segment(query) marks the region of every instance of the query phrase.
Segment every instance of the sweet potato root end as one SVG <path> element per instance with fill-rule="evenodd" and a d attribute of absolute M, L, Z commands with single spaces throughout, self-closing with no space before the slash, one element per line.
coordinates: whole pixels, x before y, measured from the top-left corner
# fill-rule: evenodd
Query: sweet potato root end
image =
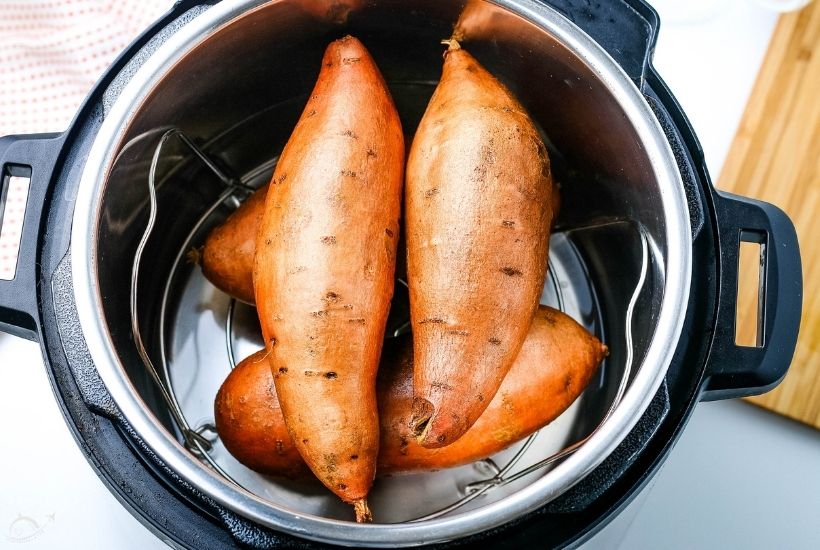
<path fill-rule="evenodd" d="M 353 502 L 352 504 L 354 508 L 357 523 L 369 523 L 373 521 L 372 514 L 370 510 L 366 499 L 362 498 Z"/>
<path fill-rule="evenodd" d="M 412 416 L 410 422 L 411 432 L 420 444 L 425 439 L 430 427 L 430 421 L 435 411 L 433 405 L 426 399 L 415 397 L 413 401 Z"/>
<path fill-rule="evenodd" d="M 189 250 L 186 254 L 186 260 L 189 264 L 194 265 L 198 265 L 201 263 L 203 251 L 203 247 L 194 247 Z"/>
<path fill-rule="evenodd" d="M 441 44 L 449 46 L 447 52 L 456 51 L 462 49 L 458 39 L 454 36 L 449 39 L 442 40 Z"/>

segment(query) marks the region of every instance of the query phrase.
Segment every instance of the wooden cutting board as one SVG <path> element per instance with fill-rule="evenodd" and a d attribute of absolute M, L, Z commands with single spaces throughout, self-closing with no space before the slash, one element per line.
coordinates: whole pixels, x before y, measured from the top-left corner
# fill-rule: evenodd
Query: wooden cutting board
<path fill-rule="evenodd" d="M 789 373 L 781 385 L 769 394 L 749 399 L 755 403 L 820 429 L 820 0 L 800 11 L 782 16 L 778 22 L 765 59 L 718 182 L 718 188 L 773 203 L 784 210 L 796 225 L 802 258 L 804 289 L 802 318 L 798 344 Z M 738 310 L 738 333 L 747 335 L 755 330 L 756 306 L 748 304 Z M 754 260 L 741 274 L 741 287 L 751 285 L 756 289 L 758 273 Z"/>

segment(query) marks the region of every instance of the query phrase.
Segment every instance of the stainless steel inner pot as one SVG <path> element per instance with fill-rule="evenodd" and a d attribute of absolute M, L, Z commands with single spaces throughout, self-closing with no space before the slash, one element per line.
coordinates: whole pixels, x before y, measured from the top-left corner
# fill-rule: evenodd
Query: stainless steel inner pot
<path fill-rule="evenodd" d="M 148 55 L 135 58 L 118 85 L 107 92 L 105 119 L 89 154 L 79 192 L 72 233 L 73 272 L 76 300 L 87 344 L 105 385 L 138 436 L 187 482 L 226 507 L 262 525 L 314 540 L 360 546 L 406 546 L 454 539 L 495 527 L 539 507 L 574 485 L 605 458 L 637 422 L 662 381 L 677 342 L 689 291 L 691 246 L 686 201 L 673 155 L 653 114 L 635 86 L 603 50 L 567 20 L 541 3 L 527 0 L 448 2 L 437 0 L 341 0 L 331 4 L 318 0 L 235 0 L 187 13 L 178 31 Z M 440 518 L 412 523 L 404 521 L 450 504 L 482 465 L 377 481 L 371 502 L 378 524 L 352 524 L 349 512 L 315 483 L 290 483 L 257 476 L 237 465 L 218 444 L 212 455 L 245 489 L 237 487 L 204 465 L 180 443 L 179 434 L 133 343 L 129 286 L 135 253 L 149 219 L 148 173 L 160 137 L 171 127 L 182 129 L 230 178 L 252 187 L 265 183 L 314 83 L 324 46 L 347 32 L 358 36 L 372 52 L 392 91 L 407 135 L 411 137 L 441 72 L 442 39 L 450 36 L 456 23 L 468 49 L 516 93 L 546 136 L 565 204 L 558 224 L 566 231 L 552 240 L 552 271 L 542 301 L 557 304 L 604 339 L 613 352 L 581 400 L 545 431 L 528 452 L 542 456 L 589 434 L 602 419 L 622 376 L 628 347 L 625 332 L 627 304 L 638 279 L 641 257 L 637 228 L 647 237 L 650 268 L 631 323 L 633 364 L 627 392 L 612 416 L 577 452 L 550 470 L 541 470 Z M 188 266 L 170 282 L 169 301 L 163 306 L 164 287 L 193 227 L 226 188 L 179 140 L 169 141 L 157 159 L 157 218 L 140 267 L 138 317 L 147 352 L 155 362 L 161 343 L 169 349 L 170 373 L 181 407 L 191 423 L 207 423 L 216 389 L 229 370 L 223 342 L 227 299 L 205 282 L 196 268 Z M 235 337 L 239 358 L 258 345 L 252 311 L 239 310 Z M 236 200 L 225 200 L 193 236 L 194 242 L 235 208 Z"/>

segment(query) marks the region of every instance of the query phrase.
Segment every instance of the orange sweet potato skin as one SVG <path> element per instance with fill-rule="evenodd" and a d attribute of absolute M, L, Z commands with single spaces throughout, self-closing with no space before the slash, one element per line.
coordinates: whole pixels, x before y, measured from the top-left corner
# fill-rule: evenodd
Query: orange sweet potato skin
<path fill-rule="evenodd" d="M 583 391 L 606 353 L 606 347 L 568 316 L 553 309 L 542 306 L 538 311 L 519 355 L 496 395 L 476 423 L 457 441 L 446 447 L 430 449 L 420 446 L 413 436 L 409 423 L 412 413 L 413 393 L 412 389 L 413 347 L 409 336 L 389 341 L 385 346 L 378 383 L 381 442 L 377 470 L 379 474 L 432 470 L 462 465 L 492 455 L 534 432 L 558 417 Z M 215 421 L 220 438 L 228 449 L 240 462 L 261 473 L 292 478 L 303 476 L 308 472 L 288 435 L 276 396 L 273 379 L 265 362 L 265 351 L 261 350 L 240 363 L 221 386 L 215 402 Z"/>
<path fill-rule="evenodd" d="M 261 223 L 268 185 L 257 190 L 249 197 L 221 224 L 213 229 L 207 237 L 201 253 L 200 263 L 204 276 L 215 286 L 224 292 L 246 303 L 254 304 L 253 269 L 257 233 Z"/>
<path fill-rule="evenodd" d="M 237 460 L 251 469 L 264 473 L 271 473 L 271 459 L 277 466 L 276 474 L 290 478 L 305 476 L 309 471 L 295 447 L 287 429 L 278 400 L 266 353 L 264 349 L 242 361 L 230 374 L 217 393 L 214 406 L 216 420 L 223 442 Z"/>
<path fill-rule="evenodd" d="M 547 151 L 531 119 L 514 96 L 469 54 L 455 45 L 446 53 L 442 77 L 419 126 L 409 153 L 405 194 L 409 285 L 416 368 L 414 376 L 415 409 L 412 422 L 421 445 L 436 448 L 454 443 L 475 422 L 492 399 L 520 349 L 536 310 L 546 274 L 550 226 L 553 216 L 553 185 Z"/>
<path fill-rule="evenodd" d="M 319 480 L 346 502 L 362 503 L 374 479 L 379 440 L 376 394 L 376 377 L 386 320 L 393 291 L 404 166 L 404 142 L 399 117 L 381 74 L 363 44 L 351 36 L 333 42 L 326 50 L 318 80 L 305 109 L 280 158 L 269 189 L 256 246 L 254 277 L 256 304 L 283 415 L 298 451 Z"/>

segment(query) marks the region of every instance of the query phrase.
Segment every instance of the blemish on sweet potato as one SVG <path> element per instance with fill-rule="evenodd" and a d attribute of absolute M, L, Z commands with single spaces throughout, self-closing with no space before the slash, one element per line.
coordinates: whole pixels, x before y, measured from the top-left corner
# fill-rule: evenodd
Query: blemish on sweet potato
<path fill-rule="evenodd" d="M 500 269 L 501 272 L 508 276 L 513 277 L 519 277 L 523 276 L 523 275 L 522 271 L 516 268 L 507 266 Z"/>
<path fill-rule="evenodd" d="M 443 324 L 447 322 L 445 320 L 441 318 L 434 317 L 432 318 L 426 318 L 419 321 L 418 324 L 422 325 L 425 324 Z"/>
<path fill-rule="evenodd" d="M 332 453 L 325 453 L 323 456 L 323 461 L 328 472 L 334 472 L 338 469 L 337 466 L 337 458 L 336 454 Z"/>
<path fill-rule="evenodd" d="M 337 244 L 337 237 L 333 235 L 330 235 L 326 236 L 322 236 L 319 241 L 323 243 L 321 244 L 329 245 L 333 245 Z"/>
<path fill-rule="evenodd" d="M 483 163 L 475 167 L 471 176 L 470 177 L 471 182 L 480 184 L 481 183 L 485 183 L 488 171 L 488 166 Z"/>
<path fill-rule="evenodd" d="M 501 400 L 502 408 L 509 413 L 513 413 L 515 409 L 514 404 L 508 393 L 505 391 L 499 392 L 501 396 Z"/>

